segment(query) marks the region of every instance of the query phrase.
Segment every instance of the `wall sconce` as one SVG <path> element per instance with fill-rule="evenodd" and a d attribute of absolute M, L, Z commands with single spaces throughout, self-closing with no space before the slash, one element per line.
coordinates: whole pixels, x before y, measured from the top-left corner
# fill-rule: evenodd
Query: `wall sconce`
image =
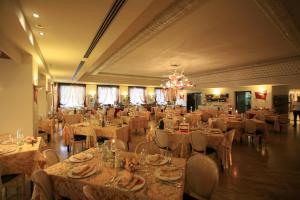
<path fill-rule="evenodd" d="M 129 95 L 128 94 L 127 92 L 122 92 L 122 94 L 121 95 L 125 97 Z"/>
<path fill-rule="evenodd" d="M 219 88 L 214 88 L 213 90 L 213 94 L 219 96 L 221 93 L 221 89 Z"/>
<path fill-rule="evenodd" d="M 148 93 L 149 96 L 152 97 L 154 96 L 154 93 Z"/>
<path fill-rule="evenodd" d="M 96 93 L 95 91 L 89 91 L 89 96 L 93 97 L 97 94 Z"/>

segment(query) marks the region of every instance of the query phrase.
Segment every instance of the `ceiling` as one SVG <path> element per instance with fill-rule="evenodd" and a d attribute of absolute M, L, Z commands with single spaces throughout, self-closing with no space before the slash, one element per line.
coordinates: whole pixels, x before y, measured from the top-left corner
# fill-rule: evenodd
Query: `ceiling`
<path fill-rule="evenodd" d="M 203 87 L 208 82 L 207 86 L 230 85 L 234 82 L 238 84 L 271 84 L 295 84 L 297 81 L 291 81 L 286 76 L 293 75 L 293 79 L 300 79 L 300 36 L 299 32 L 300 18 L 300 3 L 292 0 L 280 1 L 252 0 L 231 0 L 227 1 L 213 0 L 124 0 L 75 0 L 18 0 L 12 1 L 4 0 L 6 8 L 0 15 L 0 19 L 5 12 L 6 20 L 1 20 L 0 32 L 17 46 L 24 51 L 42 57 L 47 70 L 41 70 L 52 76 L 54 81 L 74 81 L 122 84 L 157 85 L 173 70 L 171 64 L 179 64 L 186 74 Z M 31 28 L 40 53 L 36 53 L 36 48 L 31 48 L 27 38 L 23 36 L 20 24 L 15 22 L 13 12 L 9 12 L 9 6 L 20 8 Z M 116 2 L 120 3 L 120 8 L 111 19 L 111 23 L 107 27 L 95 45 L 88 57 L 84 57 L 100 27 L 106 22 L 108 15 L 112 13 Z M 235 79 L 221 76 L 225 73 L 233 73 L 244 74 L 243 79 L 237 75 Z M 265 77 L 263 68 L 276 71 Z M 289 68 L 293 67 L 293 70 L 283 70 L 285 75 L 282 79 L 282 67 Z M 39 13 L 40 19 L 33 18 L 32 13 Z M 211 80 L 212 76 L 223 81 Z M 40 31 L 45 32 L 44 36 L 39 35 Z M 43 28 L 36 27 L 41 24 Z"/>

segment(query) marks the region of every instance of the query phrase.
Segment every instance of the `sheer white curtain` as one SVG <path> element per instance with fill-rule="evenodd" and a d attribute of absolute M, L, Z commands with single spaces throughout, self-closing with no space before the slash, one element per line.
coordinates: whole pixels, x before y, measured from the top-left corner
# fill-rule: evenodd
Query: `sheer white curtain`
<path fill-rule="evenodd" d="M 165 95 L 162 89 L 155 89 L 155 93 L 156 103 L 160 105 L 163 105 L 167 103 L 166 100 Z"/>
<path fill-rule="evenodd" d="M 186 101 L 183 95 L 181 98 L 180 95 L 177 95 L 175 105 L 180 105 L 185 107 L 186 105 Z"/>
<path fill-rule="evenodd" d="M 118 96 L 119 90 L 119 88 L 117 87 L 111 87 L 99 86 L 98 89 L 98 102 L 101 104 L 114 104 L 118 103 L 119 95 Z"/>
<path fill-rule="evenodd" d="M 60 107 L 66 108 L 64 107 L 73 108 L 84 107 L 85 95 L 85 88 L 84 86 L 68 85 L 60 85 Z"/>
<path fill-rule="evenodd" d="M 135 104 L 141 104 L 145 103 L 145 88 L 136 88 L 132 87 L 134 88 L 129 88 L 129 91 L 130 103 Z"/>

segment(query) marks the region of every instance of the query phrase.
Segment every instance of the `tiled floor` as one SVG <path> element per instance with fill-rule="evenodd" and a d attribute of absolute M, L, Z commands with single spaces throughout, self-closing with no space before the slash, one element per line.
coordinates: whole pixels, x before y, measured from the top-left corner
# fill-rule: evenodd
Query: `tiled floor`
<path fill-rule="evenodd" d="M 266 143 L 262 148 L 257 148 L 251 144 L 233 144 L 232 154 L 233 160 L 233 164 L 231 168 L 220 173 L 220 180 L 216 191 L 213 196 L 213 199 L 223 199 L 221 200 L 231 199 L 300 199 L 300 127 L 299 125 L 295 128 L 289 126 L 288 133 L 277 134 L 273 133 L 270 134 Z M 61 145 L 60 134 L 55 139 L 49 146 L 55 149 L 59 152 L 61 159 L 64 159 L 68 157 L 67 148 Z M 130 150 L 132 151 L 137 143 L 145 140 L 144 134 L 140 134 L 139 136 L 134 136 Z"/>

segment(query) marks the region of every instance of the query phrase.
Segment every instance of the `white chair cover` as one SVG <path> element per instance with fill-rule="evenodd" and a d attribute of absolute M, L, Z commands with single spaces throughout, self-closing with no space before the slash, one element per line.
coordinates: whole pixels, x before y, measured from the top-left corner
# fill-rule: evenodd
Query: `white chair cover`
<path fill-rule="evenodd" d="M 216 119 L 215 124 L 216 127 L 214 128 L 217 128 L 221 130 L 223 132 L 225 132 L 227 129 L 226 124 L 224 119 Z"/>
<path fill-rule="evenodd" d="M 59 156 L 58 155 L 56 151 L 52 149 L 48 149 L 43 151 L 43 156 L 45 157 L 46 163 L 46 167 L 52 166 L 53 165 L 59 162 L 60 162 Z"/>
<path fill-rule="evenodd" d="M 167 148 L 169 144 L 168 135 L 165 131 L 158 129 L 156 129 L 155 134 L 155 142 L 158 146 L 160 148 Z"/>
<path fill-rule="evenodd" d="M 255 121 L 250 119 L 246 119 L 245 124 L 245 131 L 246 133 L 255 134 L 256 132 L 256 125 Z"/>
<path fill-rule="evenodd" d="M 205 153 L 207 144 L 207 140 L 205 135 L 200 131 L 199 130 L 197 131 L 193 131 L 191 134 L 191 141 L 192 149 L 196 151 L 197 152 L 201 152 Z"/>
<path fill-rule="evenodd" d="M 227 168 L 232 165 L 232 157 L 231 153 L 232 143 L 234 138 L 235 132 L 237 130 L 233 129 L 225 133 L 223 143 L 222 141 L 222 145 L 224 149 L 223 153 L 224 153 L 222 163 L 224 168 Z"/>
<path fill-rule="evenodd" d="M 186 181 L 185 188 L 185 192 L 191 196 L 198 199 L 205 198 L 209 200 L 212 195 L 214 191 L 218 184 L 219 179 L 219 175 L 218 168 L 216 164 L 212 159 L 207 156 L 201 154 L 197 154 L 191 157 L 190 157 L 187 163 Z"/>
<path fill-rule="evenodd" d="M 54 196 L 53 187 L 48 175 L 47 174 L 45 171 L 41 170 L 36 170 L 32 175 L 31 179 L 35 185 L 39 193 L 40 195 L 41 193 L 40 199 L 43 200 L 54 200 Z"/>

